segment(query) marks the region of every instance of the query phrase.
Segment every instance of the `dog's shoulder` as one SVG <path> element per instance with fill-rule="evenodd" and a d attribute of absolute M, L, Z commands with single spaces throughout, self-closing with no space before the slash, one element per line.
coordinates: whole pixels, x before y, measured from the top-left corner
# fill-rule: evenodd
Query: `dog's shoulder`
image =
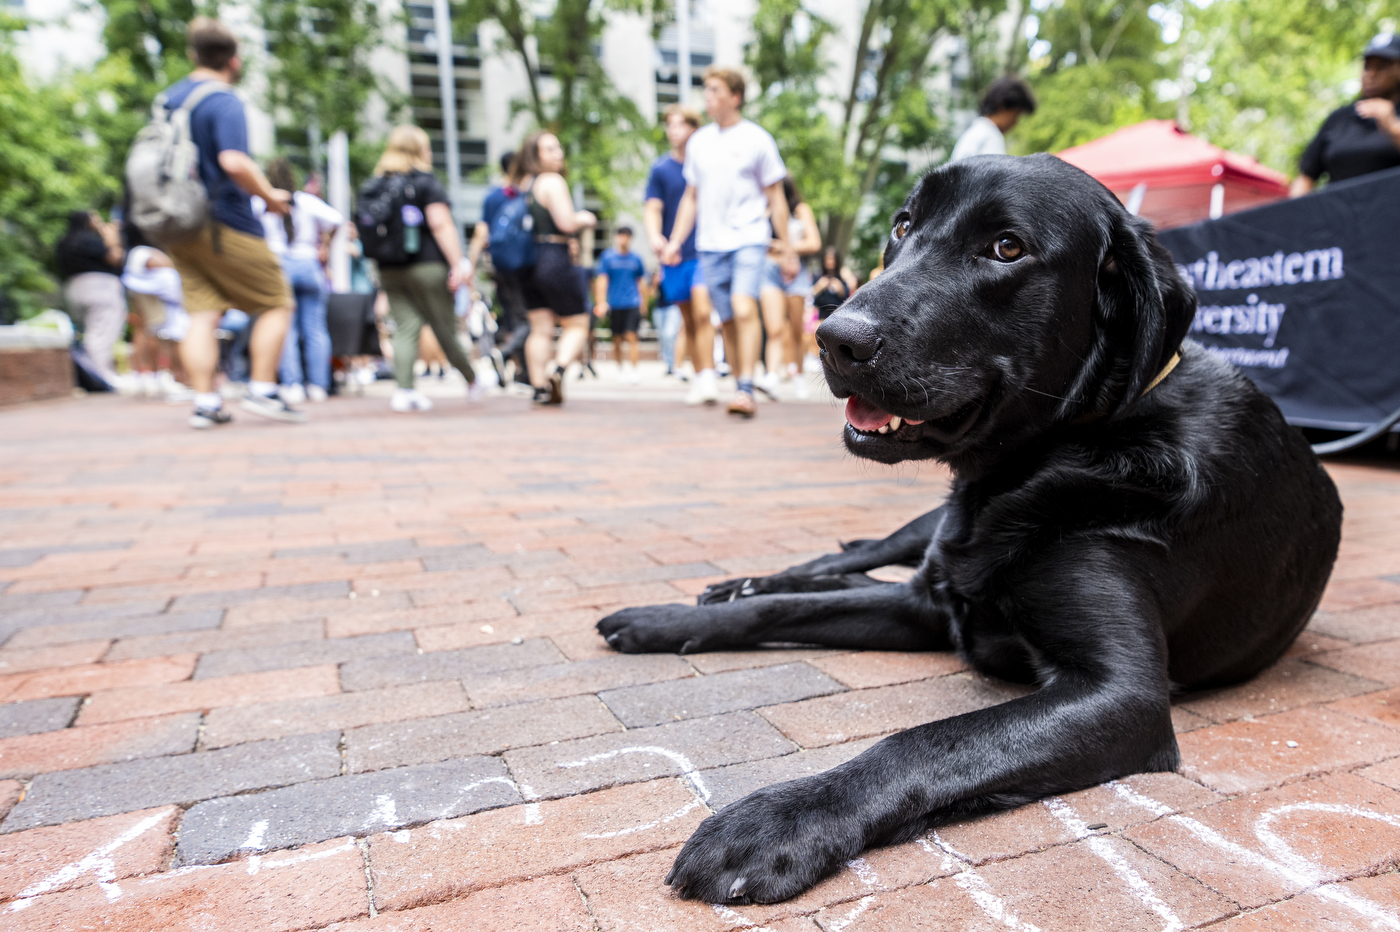
<path fill-rule="evenodd" d="M 1316 491 L 1320 480 L 1329 484 L 1302 436 L 1285 422 L 1276 405 L 1242 374 L 1190 340 L 1182 345 L 1181 360 L 1171 373 L 1120 417 L 1052 430 L 995 474 L 954 486 L 953 499 L 967 514 L 964 526 L 1003 544 L 1097 533 L 1152 540 L 1171 536 L 1172 530 L 1200 521 L 1218 521 L 1250 509 L 1258 496 Z"/>

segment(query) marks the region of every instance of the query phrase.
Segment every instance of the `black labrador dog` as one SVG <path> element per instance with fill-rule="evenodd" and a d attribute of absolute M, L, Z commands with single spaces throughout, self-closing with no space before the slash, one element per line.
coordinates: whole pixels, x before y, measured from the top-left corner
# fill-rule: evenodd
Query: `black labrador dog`
<path fill-rule="evenodd" d="M 845 444 L 854 455 L 885 463 L 938 458 L 955 477 L 946 503 L 881 541 L 865 541 L 770 577 L 733 580 L 710 588 L 696 606 L 662 605 L 622 610 L 597 624 L 608 645 L 625 652 L 708 651 L 787 641 L 856 649 L 960 652 L 979 672 L 1039 688 L 1022 698 L 897 733 L 832 771 L 759 790 L 705 820 L 685 845 L 666 880 L 684 896 L 715 902 L 776 902 L 805 890 L 868 847 L 907 841 L 948 820 L 1019 805 L 1137 772 L 1173 770 L 1180 760 L 1169 711 L 1174 692 L 1238 683 L 1275 662 L 1303 628 L 1321 597 L 1339 545 L 1342 507 L 1334 486 L 1303 438 L 1251 382 L 1186 338 L 1196 300 L 1148 223 L 1130 216 L 1107 189 L 1075 167 L 1047 156 L 981 156 L 934 170 L 920 181 L 894 219 L 882 274 L 822 324 L 817 332 L 827 383 L 846 402 Z M 918 566 L 906 583 L 877 582 L 864 573 L 890 563 Z"/>

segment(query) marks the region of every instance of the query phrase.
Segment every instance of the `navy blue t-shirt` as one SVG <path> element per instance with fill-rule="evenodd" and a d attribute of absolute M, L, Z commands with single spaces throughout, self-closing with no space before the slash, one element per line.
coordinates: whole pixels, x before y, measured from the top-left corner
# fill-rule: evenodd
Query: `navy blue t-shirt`
<path fill-rule="evenodd" d="M 640 258 L 634 253 L 623 254 L 609 247 L 600 257 L 595 270 L 597 275 L 606 276 L 608 280 L 607 297 L 608 304 L 614 308 L 625 308 L 640 307 L 641 301 L 638 280 L 645 276 L 645 268 Z"/>
<path fill-rule="evenodd" d="M 683 165 L 668 154 L 657 159 L 651 170 L 645 193 L 645 200 L 658 199 L 663 203 L 662 234 L 669 238 L 674 227 L 679 205 L 687 187 L 683 174 Z M 684 261 L 696 258 L 697 253 L 694 227 L 682 247 L 680 259 Z"/>
<path fill-rule="evenodd" d="M 237 185 L 218 164 L 218 153 L 231 149 L 248 153 L 248 133 L 243 103 L 233 93 L 217 92 L 207 97 L 194 108 L 190 124 L 191 138 L 198 148 L 200 176 L 207 190 L 213 219 L 239 231 L 263 238 L 264 234 L 262 223 L 253 214 L 249 194 Z M 166 91 L 166 107 L 172 110 L 180 106 L 198 82 L 185 78 Z"/>

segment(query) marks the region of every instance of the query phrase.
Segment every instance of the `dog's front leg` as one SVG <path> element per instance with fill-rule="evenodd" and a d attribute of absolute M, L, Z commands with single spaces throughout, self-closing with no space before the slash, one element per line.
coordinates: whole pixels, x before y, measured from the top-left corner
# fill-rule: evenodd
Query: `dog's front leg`
<path fill-rule="evenodd" d="M 1143 617 L 1125 622 L 1121 616 L 1104 623 L 1051 625 L 1034 644 L 1048 681 L 1038 692 L 1000 705 L 924 725 L 890 737 L 832 771 L 759 790 L 704 821 L 679 854 L 667 879 L 684 897 L 716 902 L 773 902 L 792 897 L 833 872 L 868 847 L 910 840 L 938 823 L 962 816 L 1011 807 L 1048 795 L 1072 791 L 1131 773 L 1174 768 L 1179 758 L 1171 723 L 1164 647 L 1152 621 Z"/>
<path fill-rule="evenodd" d="M 878 583 L 845 590 L 754 597 L 714 605 L 694 606 L 667 604 L 624 609 L 601 620 L 596 627 L 611 647 L 623 652 L 701 652 L 753 646 L 765 642 L 794 642 L 855 649 L 902 650 L 951 650 L 946 613 L 933 602 L 927 585 L 917 578 L 909 583 Z"/>
<path fill-rule="evenodd" d="M 825 555 L 768 576 L 735 578 L 709 586 L 697 598 L 697 605 L 717 604 L 759 595 L 819 591 L 824 588 L 849 588 L 838 584 L 825 585 L 825 580 L 857 574 L 892 565 L 917 566 L 924 557 L 947 509 L 944 505 L 913 520 L 884 539 L 861 540 L 843 544 L 843 552 Z"/>

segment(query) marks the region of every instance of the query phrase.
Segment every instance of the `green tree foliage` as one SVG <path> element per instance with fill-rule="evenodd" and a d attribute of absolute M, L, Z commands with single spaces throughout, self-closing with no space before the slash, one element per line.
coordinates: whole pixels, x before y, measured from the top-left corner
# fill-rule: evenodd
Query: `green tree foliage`
<path fill-rule="evenodd" d="M 1231 0 L 1202 7 L 1180 1 L 1167 9 L 1182 22 L 1180 38 L 1170 47 L 1169 68 L 1172 80 L 1162 88 L 1171 96 L 1178 95 L 1177 115 L 1184 127 L 1216 144 L 1251 155 L 1291 175 L 1296 172 L 1297 159 L 1330 111 L 1356 98 L 1361 64 L 1359 53 L 1376 32 L 1394 28 L 1400 4 L 1392 0 Z"/>
<path fill-rule="evenodd" d="M 845 252 L 854 242 L 857 268 L 873 266 L 890 213 L 908 191 L 910 155 L 947 145 L 948 135 L 944 119 L 959 92 L 939 89 L 948 85 L 934 80 L 941 64 L 932 53 L 936 44 L 954 36 L 981 47 L 988 24 L 1006 5 L 998 0 L 863 0 L 859 35 L 844 38 L 855 41 L 857 66 L 837 75 L 826 52 L 835 28 L 797 0 L 759 0 L 746 61 L 762 92 L 746 112 L 772 133 L 807 201 L 823 221 L 824 241 Z"/>
<path fill-rule="evenodd" d="M 505 51 L 519 58 L 529 78 L 529 100 L 515 102 L 518 110 L 529 111 L 536 126 L 556 133 L 568 155 L 571 177 L 601 199 L 605 210 L 615 210 L 644 168 L 654 133 L 634 102 L 617 91 L 600 64 L 598 52 L 608 12 L 645 13 L 648 8 L 642 0 L 556 0 L 551 16 L 535 16 L 522 0 L 466 0 L 453 20 L 459 39 L 487 21 L 496 23 L 503 32 Z"/>
<path fill-rule="evenodd" d="M 1296 160 L 1328 112 L 1354 97 L 1358 84 L 1361 48 L 1374 33 L 1394 26 L 1400 3 L 1392 0 L 1171 0 L 1150 5 L 1144 0 L 1054 0 L 1040 8 L 1028 77 L 1038 96 L 1041 108 L 1010 136 L 1015 152 L 1055 151 L 1095 139 L 1115 129 L 1150 118 L 1176 119 L 1185 129 L 1225 148 L 1245 153 L 1292 175 Z"/>
<path fill-rule="evenodd" d="M 370 55 L 384 39 L 380 11 L 374 0 L 260 0 L 258 7 L 266 37 L 268 90 L 266 102 L 280 130 L 289 135 L 328 136 L 336 131 L 345 130 L 352 143 L 352 160 L 360 163 L 352 174 L 358 178 L 368 173 L 370 154 L 363 136 L 365 106 L 374 94 L 387 99 L 393 96 L 370 67 Z M 312 159 L 319 165 L 319 152 Z"/>
<path fill-rule="evenodd" d="M 25 316 L 41 309 L 56 286 L 51 273 L 52 246 L 64 231 L 68 211 L 110 206 L 118 187 L 106 169 L 107 149 L 92 127 L 108 121 L 116 107 L 115 99 L 101 93 L 101 75 L 95 74 L 60 86 L 29 83 L 13 51 L 12 32 L 24 28 L 24 22 L 0 14 L 0 125 L 5 129 L 0 135 L 0 292 L 14 302 Z"/>
<path fill-rule="evenodd" d="M 1017 152 L 1054 151 L 1094 139 L 1110 130 L 1155 116 L 1170 116 L 1171 107 L 1157 99 L 1153 84 L 1163 76 L 1162 53 L 1164 47 L 1159 24 L 1149 17 L 1147 0 L 1060 0 L 1041 12 L 1037 38 L 1049 47 L 1031 67 L 1030 79 L 1040 103 L 1037 113 L 1018 127 L 1012 139 Z"/>

